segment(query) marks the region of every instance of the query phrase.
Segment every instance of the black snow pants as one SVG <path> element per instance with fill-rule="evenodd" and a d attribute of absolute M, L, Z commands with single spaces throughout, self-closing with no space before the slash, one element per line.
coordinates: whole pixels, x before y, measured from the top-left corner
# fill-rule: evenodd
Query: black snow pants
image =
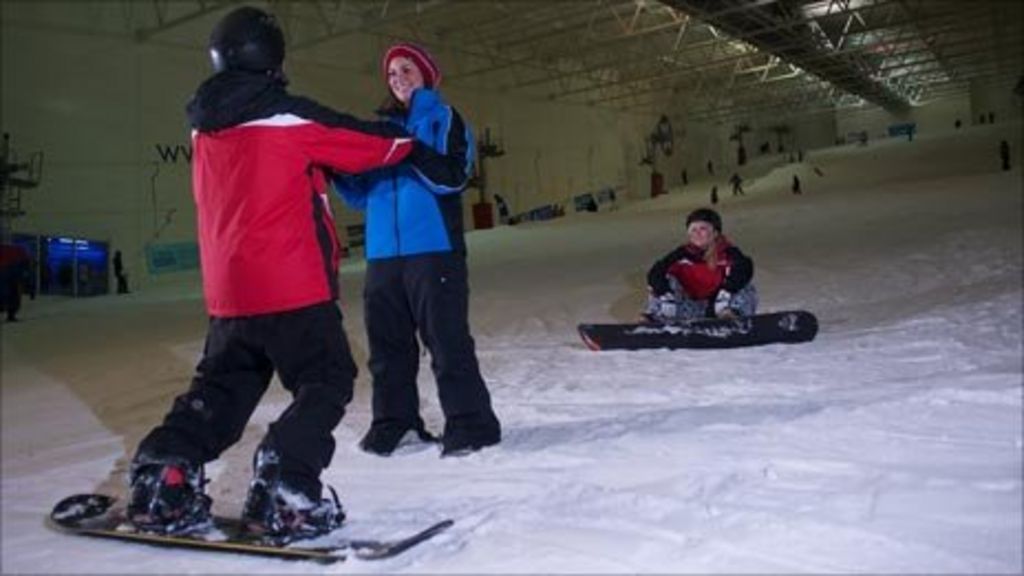
<path fill-rule="evenodd" d="M 308 495 L 315 503 L 321 496 L 320 474 L 329 464 L 335 448 L 332 432 L 341 419 L 353 393 L 353 385 L 357 372 L 343 327 L 341 312 L 333 301 L 292 311 L 247 317 L 211 318 L 203 355 L 189 391 L 177 397 L 163 422 L 141 442 L 135 458 L 148 460 L 183 459 L 197 466 L 213 460 L 241 438 L 245 427 L 276 371 L 282 384 L 293 395 L 293 401 L 270 427 L 261 445 L 270 447 L 281 455 L 281 479 L 284 484 Z"/>
<path fill-rule="evenodd" d="M 446 420 L 444 435 L 450 439 L 456 436 L 489 438 L 499 433 L 499 424 L 491 406 L 491 398 L 480 372 L 468 321 L 469 286 L 465 253 L 430 254 L 370 261 L 367 267 L 364 297 L 365 317 L 370 355 L 368 365 L 373 378 L 373 426 L 394 425 L 415 429 L 421 427 L 417 382 L 420 354 L 417 331 L 431 355 L 431 366 L 436 380 L 440 404 Z"/>

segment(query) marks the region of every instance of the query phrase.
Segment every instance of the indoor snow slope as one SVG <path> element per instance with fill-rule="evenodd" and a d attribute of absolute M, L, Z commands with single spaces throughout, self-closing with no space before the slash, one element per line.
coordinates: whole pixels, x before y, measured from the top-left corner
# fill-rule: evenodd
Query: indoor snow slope
<path fill-rule="evenodd" d="M 469 234 L 472 326 L 482 367 L 505 431 L 502 444 L 462 458 L 441 459 L 433 446 L 379 459 L 355 447 L 370 418 L 365 339 L 360 303 L 363 265 L 347 263 L 342 278 L 345 321 L 361 370 L 356 397 L 336 434 L 338 449 L 324 479 L 337 488 L 349 515 L 352 535 L 393 536 L 450 516 L 457 522 L 448 532 L 392 560 L 330 566 L 159 548 L 66 536 L 47 529 L 42 520 L 55 501 L 73 492 L 123 492 L 127 457 L 187 384 L 203 344 L 205 318 L 196 274 L 130 296 L 26 302 L 21 323 L 2 325 L 2 568 L 4 573 L 855 573 L 1018 573 L 1022 572 L 1022 191 L 1020 166 L 999 172 L 996 146 L 1003 137 L 1021 151 L 1020 124 L 1006 124 L 941 136 L 811 151 L 804 164 L 784 164 L 746 182 L 746 197 L 724 196 L 719 206 L 728 236 L 754 259 L 762 310 L 807 309 L 817 314 L 822 329 L 813 343 L 718 351 L 589 352 L 577 338 L 577 322 L 632 321 L 644 300 L 646 268 L 683 238 L 684 215 L 707 200 L 709 180 L 609 211 Z M 288 404 L 287 394 L 274 385 L 240 442 L 207 469 L 216 512 L 237 514 L 246 491 L 252 451 L 269 422 Z M 437 432 L 443 424 L 426 355 L 419 374 L 424 419 Z M 788 192 L 793 173 L 802 178 L 804 195 Z"/>

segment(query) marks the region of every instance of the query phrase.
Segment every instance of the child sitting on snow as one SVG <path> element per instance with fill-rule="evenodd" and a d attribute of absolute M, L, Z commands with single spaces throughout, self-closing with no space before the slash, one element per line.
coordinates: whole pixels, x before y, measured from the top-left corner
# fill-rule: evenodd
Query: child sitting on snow
<path fill-rule="evenodd" d="M 722 234 L 722 222 L 719 213 L 707 208 L 700 208 L 690 213 L 686 220 L 687 242 L 657 261 L 651 268 L 647 278 L 649 291 L 648 302 L 641 316 L 651 322 L 668 322 L 704 318 L 723 318 L 754 315 L 757 307 L 756 287 L 751 283 L 754 263 Z"/>

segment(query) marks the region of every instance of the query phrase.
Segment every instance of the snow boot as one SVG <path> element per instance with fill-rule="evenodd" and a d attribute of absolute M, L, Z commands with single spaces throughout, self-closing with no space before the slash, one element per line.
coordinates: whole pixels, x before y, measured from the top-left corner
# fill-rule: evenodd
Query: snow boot
<path fill-rule="evenodd" d="M 417 418 L 415 423 L 409 424 L 392 420 L 387 420 L 374 422 L 359 443 L 360 448 L 365 452 L 381 456 L 389 456 L 401 445 L 411 444 L 417 440 L 424 443 L 435 443 L 439 440 L 427 431 L 421 419 Z M 415 434 L 415 440 L 409 437 L 410 432 Z"/>
<path fill-rule="evenodd" d="M 331 498 L 317 500 L 302 492 L 288 487 L 281 479 L 280 455 L 272 449 L 262 446 L 255 455 L 254 472 L 242 513 L 242 518 L 248 531 L 279 544 L 320 536 L 340 527 L 346 517 L 335 490 L 329 487 Z"/>
<path fill-rule="evenodd" d="M 213 525 L 210 510 L 212 501 L 204 492 L 204 481 L 202 467 L 196 467 L 182 461 L 172 461 L 164 462 L 143 460 L 133 463 L 130 473 L 130 494 L 126 512 L 128 521 L 143 531 L 165 534 L 184 534 L 201 532 L 211 529 Z"/>
<path fill-rule="evenodd" d="M 441 440 L 442 444 L 442 457 L 463 456 L 489 446 L 498 444 L 501 440 L 501 429 L 499 421 L 492 412 L 485 415 L 476 415 L 469 417 L 460 417 L 449 419 L 446 423 L 444 435 Z"/>

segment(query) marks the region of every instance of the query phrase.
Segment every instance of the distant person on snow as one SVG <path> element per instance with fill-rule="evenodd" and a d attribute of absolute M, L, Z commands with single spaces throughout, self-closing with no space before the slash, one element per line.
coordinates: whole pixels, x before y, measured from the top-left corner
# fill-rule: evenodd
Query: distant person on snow
<path fill-rule="evenodd" d="M 731 177 L 729 181 L 732 186 L 732 195 L 734 196 L 741 195 L 739 196 L 745 195 L 742 186 L 742 177 L 738 173 L 734 173 Z"/>
<path fill-rule="evenodd" d="M 491 397 L 480 371 L 468 318 L 469 287 L 462 198 L 472 172 L 474 142 L 469 125 L 438 91 L 442 73 L 426 49 L 407 42 L 391 46 L 382 57 L 382 71 L 389 96 L 381 113 L 388 122 L 406 129 L 426 144 L 432 154 L 427 164 L 374 171 L 358 177 L 340 176 L 333 183 L 347 204 L 366 213 L 366 276 L 364 292 L 364 313 L 369 351 L 369 367 L 372 377 L 372 423 L 359 444 L 366 453 L 388 456 L 405 440 L 434 441 L 421 418 L 417 375 L 420 363 L 419 338 L 429 351 L 445 425 L 441 440 L 443 456 L 457 456 L 501 442 L 501 426 L 492 408 Z"/>
<path fill-rule="evenodd" d="M 120 250 L 116 250 L 112 259 L 115 278 L 117 286 L 116 290 L 117 294 L 128 294 L 129 292 L 127 281 L 127 276 L 124 272 L 124 268 L 122 254 Z"/>
<path fill-rule="evenodd" d="M 499 194 L 495 193 L 494 197 L 499 216 L 499 222 L 503 224 L 509 224 L 510 214 L 508 205 L 505 199 Z"/>
<path fill-rule="evenodd" d="M 211 499 L 205 493 L 203 467 L 237 442 L 275 374 L 293 401 L 268 428 L 253 456 L 253 473 L 241 513 L 246 530 L 273 537 L 309 537 L 335 529 L 345 517 L 337 498 L 322 498 L 321 472 L 330 464 L 335 448 L 333 433 L 352 397 L 356 370 L 337 303 L 340 248 L 327 198 L 327 168 L 352 173 L 387 167 L 417 156 L 419 145 L 395 128 L 361 121 L 286 92 L 284 34 L 272 15 L 256 8 L 242 7 L 229 12 L 215 26 L 208 41 L 214 74 L 203 81 L 186 107 L 193 134 L 193 182 L 204 295 L 209 321 L 204 349 L 189 390 L 177 397 L 162 423 L 143 438 L 129 466 L 128 520 L 144 530 L 165 533 L 203 532 L 212 526 Z"/>
<path fill-rule="evenodd" d="M 1002 171 L 1008 171 L 1011 169 L 1010 158 L 1010 146 L 1007 140 L 1002 140 L 1000 144 L 999 150 L 1002 167 Z"/>
<path fill-rule="evenodd" d="M 650 269 L 647 276 L 649 294 L 642 316 L 650 322 L 667 322 L 706 318 L 725 318 L 755 315 L 757 306 L 757 291 L 752 281 L 754 269 L 752 260 L 722 234 L 722 222 L 719 213 L 707 208 L 700 208 L 690 213 L 686 220 L 687 242 L 658 260 Z"/>

